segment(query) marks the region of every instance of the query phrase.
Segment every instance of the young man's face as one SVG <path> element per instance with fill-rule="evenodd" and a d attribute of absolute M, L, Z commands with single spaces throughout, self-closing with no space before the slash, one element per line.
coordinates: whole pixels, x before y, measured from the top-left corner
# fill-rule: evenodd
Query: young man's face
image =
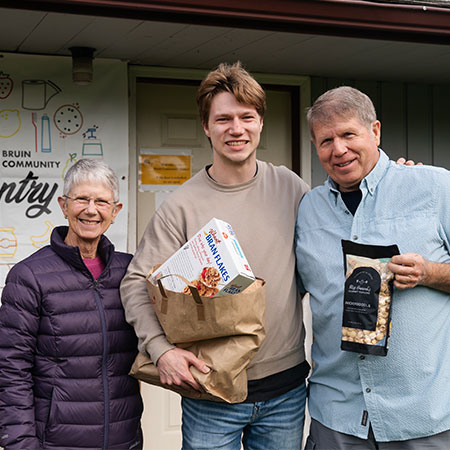
<path fill-rule="evenodd" d="M 378 161 L 379 155 L 378 146 L 380 142 L 380 121 L 374 121 L 369 129 L 356 118 L 346 119 L 335 115 L 329 122 L 325 123 L 318 122 L 313 125 L 314 141 L 319 159 L 323 167 L 328 174 L 339 186 L 340 191 L 345 192 L 358 189 L 361 181 L 371 171 Z"/>
<path fill-rule="evenodd" d="M 228 92 L 221 92 L 214 97 L 211 104 L 208 123 L 203 125 L 206 135 L 210 138 L 213 150 L 214 162 L 218 157 L 223 163 L 230 164 L 242 164 L 250 160 L 256 160 L 256 149 L 259 144 L 261 131 L 263 126 L 263 120 L 257 112 L 254 106 L 239 103 L 234 96 L 234 95 Z"/>

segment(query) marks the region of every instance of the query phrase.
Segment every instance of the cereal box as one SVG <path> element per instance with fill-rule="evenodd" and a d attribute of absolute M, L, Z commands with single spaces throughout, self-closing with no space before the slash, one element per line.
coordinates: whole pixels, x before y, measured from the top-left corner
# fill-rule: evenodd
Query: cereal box
<path fill-rule="evenodd" d="M 219 219 L 213 218 L 184 245 L 153 273 L 151 281 L 155 281 L 165 275 L 178 274 L 197 287 L 199 294 L 203 296 L 216 297 L 231 294 L 239 293 L 249 286 L 255 279 L 249 264 L 242 251 L 231 225 Z M 166 289 L 176 292 L 190 293 L 185 281 L 176 276 L 169 276 L 161 279 L 162 284 Z"/>

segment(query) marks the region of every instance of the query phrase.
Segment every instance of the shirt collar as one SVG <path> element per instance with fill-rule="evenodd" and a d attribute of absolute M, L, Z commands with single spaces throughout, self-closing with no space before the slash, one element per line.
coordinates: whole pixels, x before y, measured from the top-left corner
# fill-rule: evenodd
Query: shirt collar
<path fill-rule="evenodd" d="M 374 194 L 377 185 L 383 176 L 386 170 L 389 163 L 389 158 L 383 150 L 380 147 L 379 150 L 380 155 L 378 160 L 375 166 L 369 174 L 361 181 L 360 187 L 363 191 L 365 187 L 365 190 L 372 195 Z M 337 185 L 329 176 L 325 183 L 332 193 L 338 194 L 339 192 Z"/>

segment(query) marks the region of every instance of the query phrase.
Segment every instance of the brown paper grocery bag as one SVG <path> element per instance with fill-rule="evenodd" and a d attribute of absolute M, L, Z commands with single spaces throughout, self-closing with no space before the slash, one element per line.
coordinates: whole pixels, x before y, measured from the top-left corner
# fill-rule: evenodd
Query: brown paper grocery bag
<path fill-rule="evenodd" d="M 206 393 L 207 392 L 200 392 L 193 390 L 188 390 L 175 385 L 169 386 L 161 383 L 158 370 L 151 360 L 151 359 L 141 353 L 138 353 L 133 364 L 129 374 L 141 381 L 171 390 L 181 395 L 191 398 L 208 400 L 219 401 L 224 401 L 219 398 Z"/>
<path fill-rule="evenodd" d="M 265 305 L 265 281 L 258 279 L 242 293 L 215 298 L 203 297 L 195 294 L 196 288 L 191 286 L 192 295 L 174 292 L 164 289 L 161 284 L 155 285 L 149 281 L 149 274 L 147 288 L 156 313 L 169 342 L 192 352 L 212 369 L 208 374 L 203 374 L 191 366 L 192 375 L 206 392 L 200 393 L 185 390 L 181 388 L 164 385 L 160 382 L 156 367 L 148 358 L 141 354 L 137 357 L 130 374 L 143 381 L 170 389 L 190 398 L 199 398 L 236 403 L 244 401 L 247 395 L 247 380 L 246 369 L 265 337 L 264 325 Z"/>
<path fill-rule="evenodd" d="M 151 273 L 147 277 L 147 288 L 150 299 L 154 306 L 156 314 L 169 342 L 175 344 L 197 341 L 214 338 L 236 335 L 259 335 L 264 324 L 265 304 L 265 281 L 258 279 L 241 293 L 219 297 L 204 297 L 199 295 L 197 289 L 186 280 L 192 295 L 166 290 L 158 279 L 158 284 L 154 284 L 150 281 Z"/>

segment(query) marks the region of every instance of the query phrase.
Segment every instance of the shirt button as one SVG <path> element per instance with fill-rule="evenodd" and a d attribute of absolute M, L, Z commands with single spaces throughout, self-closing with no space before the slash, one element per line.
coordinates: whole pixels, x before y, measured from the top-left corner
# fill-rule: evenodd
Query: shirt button
<path fill-rule="evenodd" d="M 345 212 L 348 216 L 350 213 L 347 209 Z"/>
<path fill-rule="evenodd" d="M 353 240 L 358 240 L 358 236 L 357 235 L 353 235 Z"/>
<path fill-rule="evenodd" d="M 364 360 L 365 358 L 365 356 L 364 355 L 360 355 L 360 360 Z"/>
<path fill-rule="evenodd" d="M 370 388 L 366 388 L 366 392 L 369 393 L 371 392 L 371 389 Z"/>

